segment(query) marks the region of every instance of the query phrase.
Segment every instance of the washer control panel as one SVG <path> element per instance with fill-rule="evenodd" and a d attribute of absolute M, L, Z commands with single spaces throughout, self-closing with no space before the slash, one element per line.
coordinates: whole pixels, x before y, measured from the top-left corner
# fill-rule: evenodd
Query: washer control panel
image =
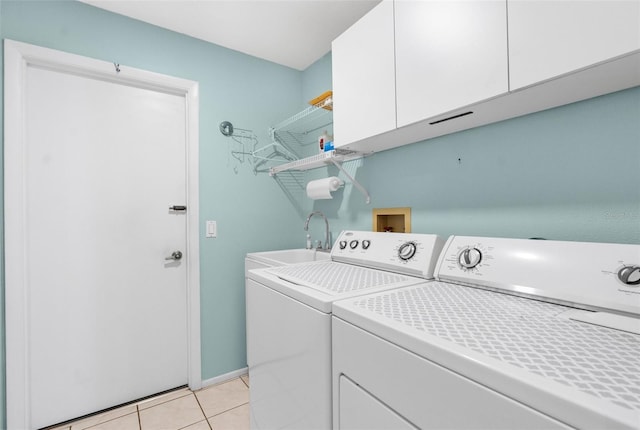
<path fill-rule="evenodd" d="M 622 267 L 618 272 L 618 279 L 624 284 L 630 286 L 640 286 L 640 265 L 628 265 Z"/>
<path fill-rule="evenodd" d="M 416 242 L 409 241 L 411 242 L 404 242 L 398 249 L 398 257 L 403 261 L 408 261 L 412 259 L 415 255 L 417 251 L 418 245 Z"/>
<path fill-rule="evenodd" d="M 337 246 L 333 247 L 331 256 L 334 261 L 360 265 L 429 279 L 433 277 L 433 272 L 441 250 L 444 245 L 444 239 L 436 235 L 426 234 L 373 232 L 359 231 L 343 231 L 336 242 Z"/>
<path fill-rule="evenodd" d="M 469 247 L 462 250 L 458 255 L 458 261 L 461 267 L 468 269 L 472 269 L 479 265 L 482 260 L 482 252 L 478 248 L 474 247 Z"/>
<path fill-rule="evenodd" d="M 523 295 L 538 297 L 590 309 L 609 309 L 640 316 L 640 245 L 570 242 L 539 240 L 450 236 L 440 256 L 435 275 L 440 280 L 504 290 Z"/>

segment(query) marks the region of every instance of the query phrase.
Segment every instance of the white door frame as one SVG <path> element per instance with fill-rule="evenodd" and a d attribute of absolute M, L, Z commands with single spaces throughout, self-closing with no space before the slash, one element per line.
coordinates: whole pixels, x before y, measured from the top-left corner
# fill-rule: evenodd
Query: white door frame
<path fill-rule="evenodd" d="M 199 249 L 198 154 L 199 136 L 199 99 L 197 82 L 167 76 L 41 47 L 5 39 L 4 46 L 4 165 L 5 298 L 7 421 L 8 428 L 30 428 L 30 370 L 27 365 L 28 351 L 28 315 L 26 287 L 29 275 L 26 266 L 26 217 L 25 174 L 26 170 L 25 115 L 26 73 L 29 66 L 36 66 L 131 86 L 184 96 L 186 105 L 186 140 L 187 160 L 186 165 L 187 205 L 187 289 L 188 371 L 188 385 L 193 390 L 201 388 L 200 300 Z"/>

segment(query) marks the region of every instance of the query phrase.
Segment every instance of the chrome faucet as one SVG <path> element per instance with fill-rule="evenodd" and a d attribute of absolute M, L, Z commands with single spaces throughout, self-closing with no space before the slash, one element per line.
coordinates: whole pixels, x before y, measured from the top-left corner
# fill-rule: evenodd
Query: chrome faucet
<path fill-rule="evenodd" d="M 329 250 L 331 249 L 331 245 L 329 239 L 329 225 L 327 217 L 320 211 L 316 211 L 311 213 L 310 213 L 306 220 L 304 227 L 304 231 L 308 231 L 309 223 L 310 219 L 315 215 L 319 215 L 323 218 L 324 218 L 326 228 L 325 237 L 325 243 L 324 250 Z M 320 246 L 316 248 L 318 249 L 322 249 L 321 242 L 319 244 Z"/>

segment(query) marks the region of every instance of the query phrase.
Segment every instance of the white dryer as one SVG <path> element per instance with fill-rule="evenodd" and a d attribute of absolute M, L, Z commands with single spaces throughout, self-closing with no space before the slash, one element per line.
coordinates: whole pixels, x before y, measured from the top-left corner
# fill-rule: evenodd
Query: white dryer
<path fill-rule="evenodd" d="M 432 277 L 437 259 L 445 240 L 435 235 L 382 233 L 355 231 L 343 231 L 339 237 L 331 253 L 331 260 L 249 271 L 246 284 L 247 316 L 247 355 L 250 379 L 250 413 L 252 429 L 330 429 L 332 424 L 331 349 L 331 307 L 332 301 L 421 283 Z"/>
<path fill-rule="evenodd" d="M 337 302 L 333 306 L 333 340 L 334 429 L 567 429 L 640 429 L 640 246 L 454 236 L 449 239 L 438 263 L 435 281 Z"/>

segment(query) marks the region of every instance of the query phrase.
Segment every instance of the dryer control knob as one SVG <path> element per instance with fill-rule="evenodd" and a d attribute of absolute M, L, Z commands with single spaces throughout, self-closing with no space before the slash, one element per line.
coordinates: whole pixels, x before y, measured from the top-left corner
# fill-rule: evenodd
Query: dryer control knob
<path fill-rule="evenodd" d="M 353 249 L 357 248 L 358 244 L 359 244 L 358 240 L 352 240 L 349 244 L 350 248 Z"/>
<path fill-rule="evenodd" d="M 458 256 L 458 261 L 460 265 L 464 268 L 470 269 L 475 267 L 481 262 L 482 258 L 482 254 L 480 250 L 474 247 L 470 247 L 472 248 L 467 248 L 461 251 Z"/>
<path fill-rule="evenodd" d="M 625 266 L 618 271 L 618 279 L 625 284 L 631 286 L 640 286 L 640 266 Z"/>
<path fill-rule="evenodd" d="M 362 248 L 366 250 L 367 249 L 370 247 L 371 241 L 369 240 L 363 240 L 362 243 Z"/>
<path fill-rule="evenodd" d="M 345 249 L 347 246 L 347 241 L 343 240 L 339 242 L 339 245 L 340 249 Z"/>
<path fill-rule="evenodd" d="M 406 242 L 399 247 L 398 251 L 398 255 L 401 260 L 406 261 L 410 260 L 415 254 L 417 249 L 417 245 L 413 242 Z"/>

